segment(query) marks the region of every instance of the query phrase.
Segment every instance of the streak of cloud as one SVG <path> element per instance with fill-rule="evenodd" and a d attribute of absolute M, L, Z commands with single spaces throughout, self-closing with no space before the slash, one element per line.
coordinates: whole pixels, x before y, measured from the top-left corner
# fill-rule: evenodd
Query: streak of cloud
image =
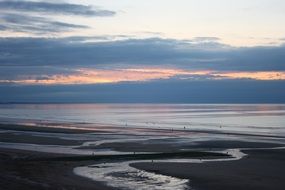
<path fill-rule="evenodd" d="M 87 24 L 77 23 L 71 23 L 73 17 L 107 17 L 114 16 L 116 12 L 108 10 L 96 8 L 96 7 L 78 4 L 63 3 L 59 3 L 36 1 L 0 1 L 0 30 L 5 36 L 8 32 L 10 36 L 14 34 L 15 36 L 19 35 L 34 36 L 48 36 L 62 33 L 66 32 L 70 32 L 79 29 L 86 29 L 91 27 Z M 66 21 L 63 16 L 68 17 L 70 21 Z"/>
<path fill-rule="evenodd" d="M 69 15 L 90 16 L 113 16 L 117 13 L 116 12 L 108 10 L 100 9 L 85 5 L 78 4 L 62 3 L 43 2 L 29 1 L 17 1 L 11 0 L 13 1 L 8 1 L 2 0 L 4 1 L 0 1 L 0 10 L 11 10 L 15 11 L 34 12 L 43 13 L 64 14 Z"/>
<path fill-rule="evenodd" d="M 19 14 L 3 14 L 5 15 L 0 15 L 0 19 L 5 24 L 2 24 L 2 28 L 0 25 L 0 31 L 22 32 L 26 33 L 41 34 L 48 34 L 61 32 L 66 31 L 70 31 L 76 29 L 83 29 L 88 28 L 87 26 L 83 25 L 71 24 L 63 22 L 55 21 L 43 17 L 35 16 L 31 16 Z"/>

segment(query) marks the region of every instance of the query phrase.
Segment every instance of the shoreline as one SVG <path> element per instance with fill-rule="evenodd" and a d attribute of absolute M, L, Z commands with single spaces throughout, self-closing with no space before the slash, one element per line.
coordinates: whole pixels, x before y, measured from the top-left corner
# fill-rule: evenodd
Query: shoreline
<path fill-rule="evenodd" d="M 139 162 L 131 163 L 130 166 L 141 170 L 173 177 L 180 179 L 186 179 L 190 180 L 190 186 L 200 190 L 211 190 L 242 189 L 259 190 L 268 189 L 270 185 L 278 190 L 284 187 L 285 165 L 285 150 L 281 149 L 271 150 L 270 148 L 285 145 L 281 139 L 271 142 L 267 142 L 268 138 L 260 137 L 265 142 L 251 142 L 244 139 L 239 141 L 227 135 L 228 140 L 218 140 L 214 138 L 202 141 L 185 141 L 185 136 L 180 140 L 177 134 L 168 132 L 163 134 L 167 134 L 174 135 L 175 138 L 158 138 L 159 133 L 152 135 L 158 139 L 141 139 L 134 142 L 123 139 L 119 142 L 110 142 L 106 141 L 96 146 L 91 145 L 83 148 L 82 151 L 89 150 L 93 151 L 109 149 L 118 151 L 123 153 L 132 151 L 137 154 L 120 156 L 114 155 L 94 155 L 77 155 L 39 152 L 23 150 L 0 148 L 0 186 L 7 190 L 26 188 L 31 190 L 36 189 L 79 189 L 110 190 L 117 189 L 108 186 L 104 183 L 88 179 L 89 178 L 79 176 L 74 173 L 74 168 L 90 166 L 90 165 L 114 162 L 121 163 L 131 160 L 139 160 Z M 5 139 L 16 144 L 20 144 L 25 142 L 36 143 L 44 146 L 50 143 L 54 144 L 74 147 L 74 145 L 81 147 L 84 142 L 92 141 L 107 137 L 114 136 L 115 132 L 87 131 L 83 130 L 63 129 L 58 130 L 55 128 L 28 126 L 0 124 L 0 136 L 5 137 Z M 249 155 L 240 160 L 232 161 L 217 161 L 201 163 L 176 163 L 170 161 L 173 158 L 179 159 L 184 158 L 211 158 L 209 152 L 204 154 L 200 152 L 223 150 L 231 148 L 255 148 L 261 149 L 251 150 L 242 150 Z M 142 158 L 149 160 L 165 159 L 169 158 L 170 162 L 144 162 Z M 133 129 L 123 129 L 130 131 L 124 136 L 131 138 L 139 133 L 130 133 Z M 77 136 L 89 138 L 79 141 L 72 138 Z M 174 153 L 184 148 L 186 152 Z M 149 152 L 149 155 L 139 153 L 139 152 Z M 219 158 L 216 156 L 223 156 L 212 154 L 213 158 Z M 263 188 L 258 184 L 264 181 Z M 271 172 L 276 181 L 269 176 Z M 21 139 L 17 139 L 17 135 L 22 135 Z M 160 150 L 162 153 L 153 153 Z M 34 132 L 39 133 L 35 136 Z M 233 182 L 237 179 L 238 183 Z M 47 134 L 53 136 L 44 136 Z M 121 135 L 116 138 L 122 138 Z M 65 135 L 63 139 L 61 135 Z M 268 175 L 260 175 L 264 173 Z"/>

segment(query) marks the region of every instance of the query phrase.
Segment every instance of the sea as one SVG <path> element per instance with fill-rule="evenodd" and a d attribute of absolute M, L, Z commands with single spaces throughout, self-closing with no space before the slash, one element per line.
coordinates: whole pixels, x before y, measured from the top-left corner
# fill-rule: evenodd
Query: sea
<path fill-rule="evenodd" d="M 285 136 L 285 104 L 0 104 L 0 122 L 5 123 L 19 123 L 23 124 L 44 123 L 48 125 L 53 123 L 62 124 L 76 124 L 74 126 L 82 127 L 83 124 L 88 124 L 88 128 L 96 128 L 97 125 L 106 126 L 130 128 L 148 128 L 163 129 L 180 130 L 209 131 L 231 133 L 251 134 L 281 136 Z"/>

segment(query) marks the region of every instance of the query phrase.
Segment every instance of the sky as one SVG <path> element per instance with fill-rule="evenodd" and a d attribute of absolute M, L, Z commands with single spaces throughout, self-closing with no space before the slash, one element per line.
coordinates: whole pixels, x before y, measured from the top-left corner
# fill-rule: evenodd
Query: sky
<path fill-rule="evenodd" d="M 44 1 L 36 0 L 0 0 L 0 102 L 91 102 L 180 103 L 285 103 L 284 89 L 285 85 L 285 1 L 281 0 L 175 0 L 79 0 L 48 0 Z"/>

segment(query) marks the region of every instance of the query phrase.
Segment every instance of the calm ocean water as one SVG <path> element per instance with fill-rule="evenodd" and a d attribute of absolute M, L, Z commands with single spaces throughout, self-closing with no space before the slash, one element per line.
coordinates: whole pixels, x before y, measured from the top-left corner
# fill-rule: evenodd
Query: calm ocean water
<path fill-rule="evenodd" d="M 219 105 L 195 104 L 2 104 L 0 107 L 0 121 L 4 122 L 35 121 L 55 123 L 77 123 L 78 125 L 86 123 L 97 125 L 108 125 L 118 127 L 134 127 L 157 128 L 185 129 L 192 130 L 204 130 L 225 131 L 242 133 L 265 134 L 285 136 L 285 104 L 258 104 L 250 105 L 228 104 Z"/>

